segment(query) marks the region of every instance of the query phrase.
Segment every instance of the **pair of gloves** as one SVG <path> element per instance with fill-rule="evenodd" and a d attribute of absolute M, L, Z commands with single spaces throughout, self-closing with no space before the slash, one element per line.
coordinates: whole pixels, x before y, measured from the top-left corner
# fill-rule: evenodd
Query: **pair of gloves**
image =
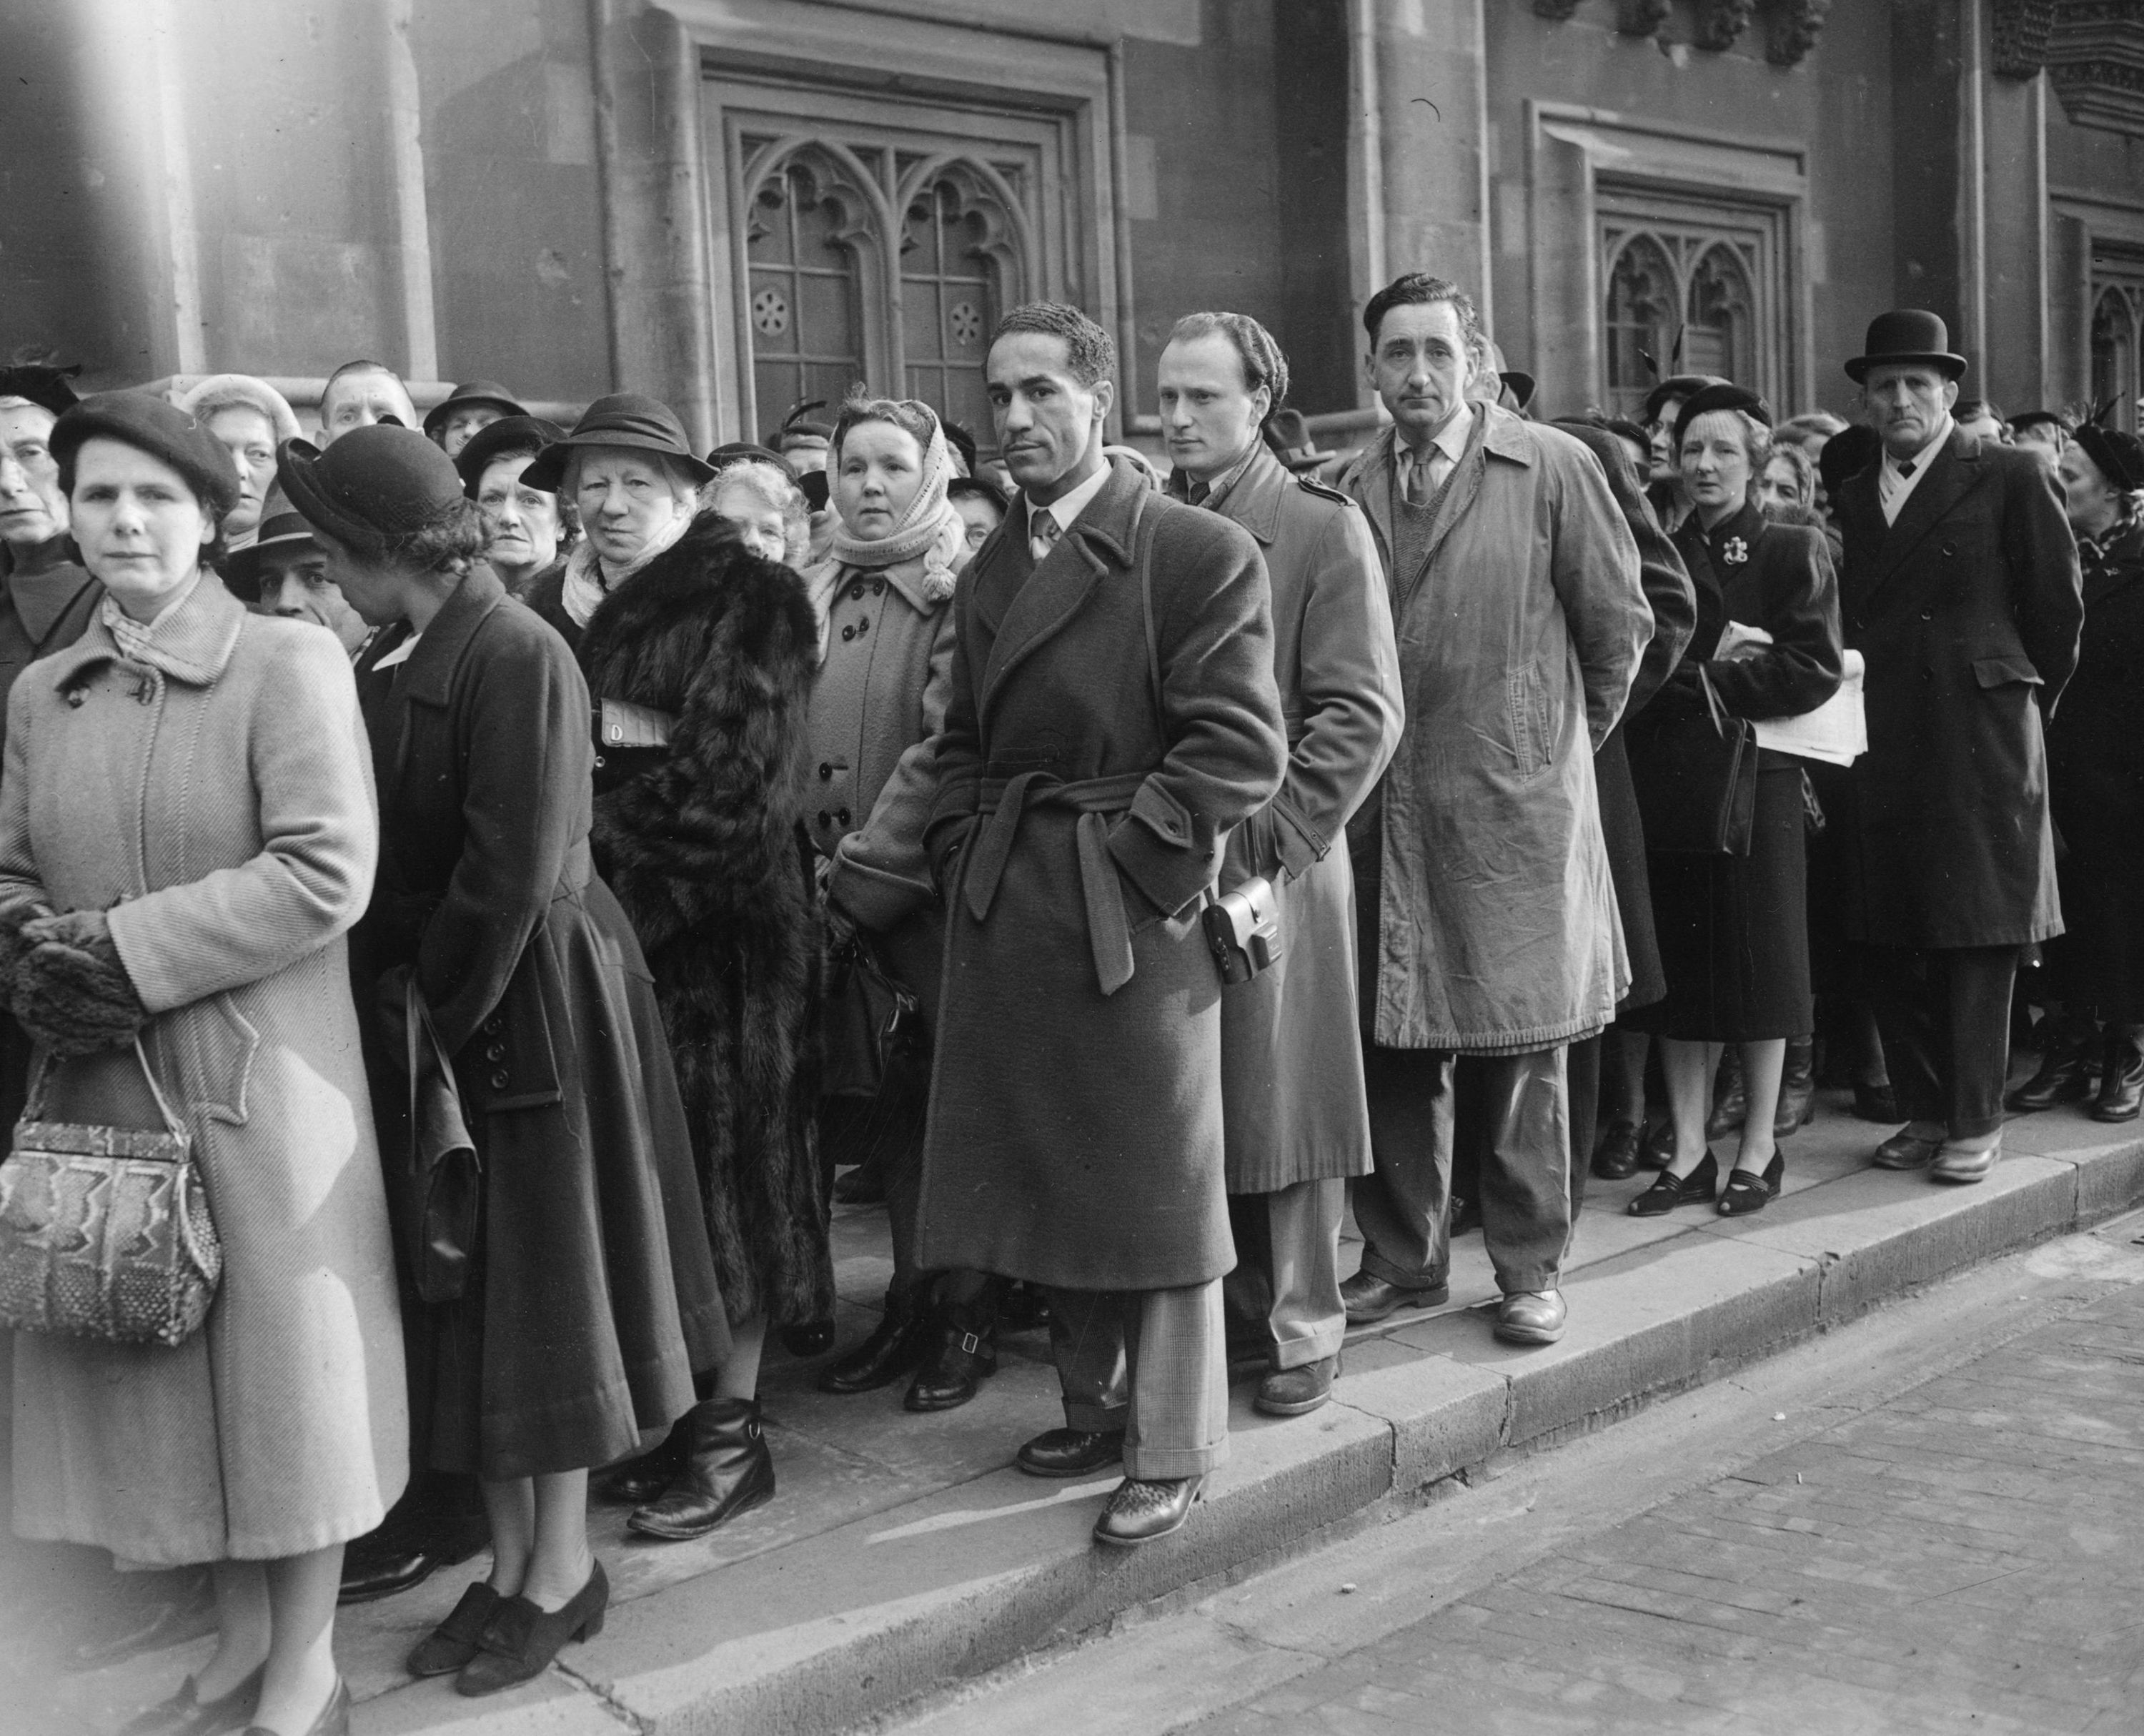
<path fill-rule="evenodd" d="M 88 1054 L 131 1043 L 149 1019 L 112 939 L 104 912 L 87 910 L 57 914 L 33 906 L 21 920 L 0 917 L 0 989 L 16 1018 L 34 1039 L 58 1057 Z"/>

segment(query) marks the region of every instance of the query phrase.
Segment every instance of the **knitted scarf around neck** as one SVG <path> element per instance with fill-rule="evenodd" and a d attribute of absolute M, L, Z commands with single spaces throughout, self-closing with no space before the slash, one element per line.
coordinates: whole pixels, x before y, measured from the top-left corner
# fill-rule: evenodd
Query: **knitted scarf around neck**
<path fill-rule="evenodd" d="M 934 589 L 941 575 L 945 595 L 951 593 L 954 567 L 965 544 L 965 526 L 947 497 L 951 469 L 948 448 L 937 416 L 926 407 L 911 399 L 903 408 L 922 410 L 930 418 L 932 433 L 924 456 L 922 480 L 901 518 L 886 536 L 876 538 L 857 538 L 842 523 L 836 528 L 831 548 L 832 557 L 847 568 L 881 569 L 925 556 L 926 563 L 926 588 Z"/>

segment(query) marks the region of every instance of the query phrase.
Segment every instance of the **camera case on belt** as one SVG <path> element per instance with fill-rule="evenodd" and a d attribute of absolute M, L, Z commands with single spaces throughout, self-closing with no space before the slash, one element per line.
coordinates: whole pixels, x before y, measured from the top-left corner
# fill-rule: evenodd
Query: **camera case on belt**
<path fill-rule="evenodd" d="M 1283 945 L 1274 888 L 1268 879 L 1258 875 L 1215 899 L 1201 913 L 1204 932 L 1225 984 L 1243 983 L 1273 965 L 1282 955 Z"/>

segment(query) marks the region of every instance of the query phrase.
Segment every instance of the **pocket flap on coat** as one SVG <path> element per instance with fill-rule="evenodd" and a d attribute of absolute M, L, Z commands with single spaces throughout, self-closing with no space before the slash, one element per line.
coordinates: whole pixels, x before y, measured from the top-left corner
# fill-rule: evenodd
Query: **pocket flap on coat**
<path fill-rule="evenodd" d="M 2030 660 L 2020 653 L 1978 658 L 1973 661 L 1973 667 L 1977 682 L 1982 688 L 1993 688 L 2012 683 L 2042 684 L 2042 680 Z"/>

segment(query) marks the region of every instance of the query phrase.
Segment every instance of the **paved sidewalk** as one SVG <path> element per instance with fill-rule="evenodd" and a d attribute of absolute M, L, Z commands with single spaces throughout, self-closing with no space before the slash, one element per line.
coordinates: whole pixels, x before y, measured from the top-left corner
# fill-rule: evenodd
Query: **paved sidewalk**
<path fill-rule="evenodd" d="M 1060 1486 L 1035 1482 L 1010 1468 L 1020 1441 L 1062 1420 L 1044 1334 L 1012 1337 L 977 1401 L 936 1417 L 906 1415 L 899 1387 L 851 1400 L 818 1394 L 809 1366 L 772 1359 L 762 1386 L 781 1486 L 776 1500 L 693 1544 L 628 1542 L 614 1509 L 598 1512 L 594 1535 L 614 1585 L 610 1622 L 598 1641 L 570 1647 L 544 1679 L 491 1701 L 461 1701 L 445 1683 L 411 1684 L 400 1660 L 483 1569 L 480 1560 L 403 1596 L 345 1611 L 337 1640 L 362 1734 L 547 1730 L 573 1736 L 663 1731 L 830 1732 L 1107 1621 L 1116 1613 L 1245 1565 L 1506 1451 L 1586 1430 L 1657 1394 L 1706 1381 L 1948 1272 L 2112 1215 L 2144 1194 L 2144 1138 L 2062 1111 L 2012 1124 L 2007 1158 L 1985 1185 L 1958 1190 L 1865 1168 L 1881 1129 L 1853 1119 L 1829 1093 L 1819 1120 L 1789 1142 L 1786 1195 L 1763 1214 L 1732 1221 L 1696 1209 L 1637 1221 L 1620 1209 L 1648 1178 L 1595 1186 L 1566 1283 L 1573 1323 L 1563 1344 L 1531 1352 L 1495 1344 L 1486 1314 L 1496 1290 L 1478 1237 L 1455 1247 L 1452 1303 L 1352 1333 L 1335 1403 L 1299 1420 L 1256 1417 L 1245 1381 L 1233 1394 L 1233 1456 L 1181 1536 L 1135 1553 L 1094 1550 L 1088 1532 L 1114 1475 Z M 62 1684 L 73 1730 L 111 1730 L 198 1662 L 199 1648 L 172 1650 Z M 868 1330 L 889 1273 L 881 1212 L 843 1209 L 835 1226 L 843 1344 Z"/>
<path fill-rule="evenodd" d="M 1858 1416 L 1535 1565 L 1196 1729 L 1201 1736 L 1416 1736 L 1416 1733 L 1680 1731 L 1710 1733 L 2124 1732 L 2144 1726 L 2144 1288 L 2135 1285 Z"/>

